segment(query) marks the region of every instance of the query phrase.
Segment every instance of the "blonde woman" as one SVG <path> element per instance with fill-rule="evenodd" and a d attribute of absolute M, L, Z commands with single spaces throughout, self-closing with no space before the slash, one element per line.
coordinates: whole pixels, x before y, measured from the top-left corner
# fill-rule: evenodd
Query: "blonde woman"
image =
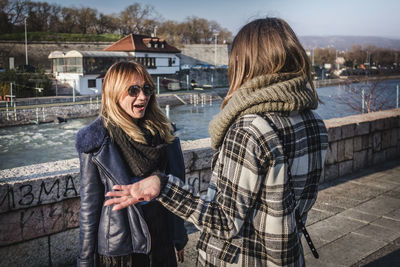
<path fill-rule="evenodd" d="M 213 159 L 211 179 L 207 195 L 203 197 L 194 197 L 183 185 L 182 181 L 173 175 L 153 175 L 135 184 L 126 186 L 114 185 L 114 190 L 106 195 L 116 197 L 106 201 L 106 205 L 115 205 L 113 209 L 118 210 L 143 200 L 149 200 L 154 198 L 176 214 L 196 225 L 202 231 L 197 246 L 199 250 L 198 260 L 201 266 L 305 266 L 303 248 L 300 239 L 303 233 L 314 255 L 318 256 L 304 227 L 308 212 L 316 200 L 319 180 L 322 173 L 328 142 L 327 132 L 323 122 L 312 110 L 317 108 L 318 98 L 313 82 L 309 59 L 294 32 L 286 22 L 278 18 L 267 18 L 253 21 L 243 27 L 234 38 L 228 66 L 230 89 L 222 105 L 222 110 L 210 123 L 211 146 L 217 150 Z"/>
<path fill-rule="evenodd" d="M 172 130 L 169 122 L 158 106 L 154 93 L 154 85 L 150 76 L 143 66 L 134 62 L 119 62 L 110 67 L 105 76 L 102 93 L 101 116 L 92 123 L 78 132 L 76 139 L 76 148 L 79 153 L 81 177 L 80 193 L 81 199 L 80 222 L 80 245 L 78 266 L 177 266 L 174 245 L 177 251 L 178 260 L 183 261 L 184 247 L 187 241 L 186 231 L 180 218 L 174 216 L 158 202 L 154 201 L 131 207 L 122 211 L 112 213 L 109 207 L 104 207 L 105 195 L 115 184 L 130 184 L 156 172 L 170 173 L 182 177 L 184 173 L 183 159 L 178 140 L 171 134 Z"/>

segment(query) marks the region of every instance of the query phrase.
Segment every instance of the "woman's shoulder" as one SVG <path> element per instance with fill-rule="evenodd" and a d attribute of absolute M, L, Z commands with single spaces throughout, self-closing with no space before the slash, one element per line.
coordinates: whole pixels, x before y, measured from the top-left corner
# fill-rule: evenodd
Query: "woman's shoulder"
<path fill-rule="evenodd" d="M 98 148 L 103 144 L 104 140 L 109 134 L 104 126 L 102 118 L 99 117 L 90 124 L 79 130 L 76 136 L 76 140 L 75 145 L 78 153 L 86 153 L 92 151 L 97 148 Z"/>
<path fill-rule="evenodd" d="M 256 114 L 248 114 L 240 117 L 232 124 L 229 130 L 232 131 L 244 131 L 255 136 L 258 136 L 264 134 L 268 132 L 273 131 L 269 124 L 262 115 Z"/>

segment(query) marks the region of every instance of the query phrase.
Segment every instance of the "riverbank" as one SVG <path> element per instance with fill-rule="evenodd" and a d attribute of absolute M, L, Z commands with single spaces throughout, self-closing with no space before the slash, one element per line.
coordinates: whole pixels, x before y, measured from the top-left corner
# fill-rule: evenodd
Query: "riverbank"
<path fill-rule="evenodd" d="M 64 121 L 70 119 L 90 117 L 98 115 L 101 99 L 101 95 L 95 95 L 93 96 L 78 96 L 74 97 L 70 96 L 23 98 L 17 99 L 15 105 L 8 104 L 4 101 L 0 101 L 0 128 L 5 127 L 44 123 Z M 170 106 L 183 105 L 197 103 L 199 104 L 223 99 L 228 91 L 227 87 L 221 88 L 211 88 L 207 89 L 199 88 L 195 90 L 164 91 L 156 96 L 160 107 L 164 108 L 168 105 Z M 350 77 L 343 79 L 316 80 L 315 83 L 316 88 L 348 84 L 364 81 L 366 77 Z M 400 75 L 395 75 L 391 76 L 383 76 L 367 77 L 369 81 L 400 79 Z"/>
<path fill-rule="evenodd" d="M 99 113 L 101 96 L 80 96 L 75 98 L 75 102 L 72 102 L 72 97 L 64 97 L 31 98 L 19 99 L 17 105 L 10 106 L 7 108 L 0 108 L 0 128 L 5 127 L 65 121 L 65 120 L 95 116 Z M 228 88 L 216 88 L 212 89 L 195 90 L 172 92 L 165 92 L 157 95 L 157 100 L 161 108 L 165 108 L 167 105 L 171 106 L 207 103 L 220 100 L 226 95 Z"/>
<path fill-rule="evenodd" d="M 362 82 L 366 80 L 371 81 L 392 80 L 396 79 L 400 79 L 400 75 L 392 75 L 388 76 L 348 76 L 343 76 L 342 78 L 332 79 L 318 80 L 314 81 L 316 88 L 346 84 Z"/>

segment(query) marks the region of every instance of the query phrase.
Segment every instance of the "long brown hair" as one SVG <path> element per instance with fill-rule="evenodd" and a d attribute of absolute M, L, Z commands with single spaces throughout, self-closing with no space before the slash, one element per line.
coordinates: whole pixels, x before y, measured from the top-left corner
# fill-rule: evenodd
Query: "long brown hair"
<path fill-rule="evenodd" d="M 311 72 L 311 63 L 305 51 L 293 30 L 284 20 L 277 18 L 266 18 L 252 21 L 243 27 L 234 38 L 230 55 L 229 60 L 228 72 L 230 88 L 222 104 L 222 109 L 226 105 L 234 93 L 245 82 L 255 77 L 266 74 L 287 73 L 299 75 L 305 75 L 318 100 L 318 98 Z"/>
<path fill-rule="evenodd" d="M 128 90 L 133 76 L 137 75 L 143 78 L 145 82 L 154 88 L 154 84 L 149 74 L 144 66 L 132 61 L 123 61 L 114 64 L 109 68 L 105 76 L 102 89 L 101 115 L 107 128 L 109 124 L 113 124 L 119 127 L 134 140 L 141 143 L 146 144 L 146 142 L 142 132 L 136 123 L 134 123 L 131 117 L 120 107 L 119 102 L 120 97 Z M 154 135 L 154 128 L 157 129 L 163 139 L 167 142 L 171 142 L 175 137 L 171 134 L 172 130 L 171 124 L 158 105 L 155 95 L 153 94 L 150 98 L 144 117 L 140 121 L 144 127 L 151 131 Z"/>

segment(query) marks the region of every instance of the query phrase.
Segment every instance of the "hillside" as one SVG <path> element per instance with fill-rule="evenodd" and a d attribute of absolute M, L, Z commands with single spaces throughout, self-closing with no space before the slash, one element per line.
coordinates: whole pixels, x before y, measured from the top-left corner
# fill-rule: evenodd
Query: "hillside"
<path fill-rule="evenodd" d="M 363 48 L 370 45 L 383 48 L 400 50 L 400 39 L 393 39 L 381 37 L 353 36 L 299 36 L 300 41 L 306 49 L 319 48 L 323 48 L 332 47 L 341 50 L 351 49 L 353 45 L 361 45 Z"/>

